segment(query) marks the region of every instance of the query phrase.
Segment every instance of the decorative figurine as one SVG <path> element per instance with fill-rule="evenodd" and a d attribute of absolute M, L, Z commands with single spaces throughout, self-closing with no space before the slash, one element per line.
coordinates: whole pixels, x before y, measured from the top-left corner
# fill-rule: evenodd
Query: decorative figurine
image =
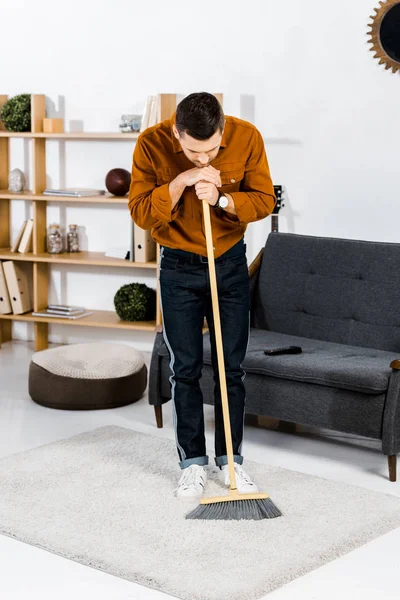
<path fill-rule="evenodd" d="M 18 193 L 23 191 L 25 187 L 25 177 L 23 172 L 20 169 L 16 168 L 10 171 L 8 181 L 9 179 L 9 186 L 8 190 L 14 193 Z"/>

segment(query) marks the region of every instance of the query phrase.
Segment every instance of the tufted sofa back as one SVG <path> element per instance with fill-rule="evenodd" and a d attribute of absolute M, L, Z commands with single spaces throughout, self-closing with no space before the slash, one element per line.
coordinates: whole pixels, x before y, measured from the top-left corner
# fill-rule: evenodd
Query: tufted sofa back
<path fill-rule="evenodd" d="M 352 345 L 400 352 L 400 244 L 317 237 L 282 233 L 270 233 L 266 243 L 257 286 L 254 297 L 252 322 L 255 327 L 303 337 Z"/>

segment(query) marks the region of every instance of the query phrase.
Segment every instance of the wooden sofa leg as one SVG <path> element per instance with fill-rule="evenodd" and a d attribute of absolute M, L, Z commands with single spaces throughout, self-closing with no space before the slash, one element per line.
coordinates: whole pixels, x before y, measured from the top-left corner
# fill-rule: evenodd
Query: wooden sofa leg
<path fill-rule="evenodd" d="M 157 424 L 157 428 L 163 428 L 163 420 L 162 409 L 162 405 L 158 406 L 156 406 L 154 407 L 155 411 L 156 422 Z"/>
<path fill-rule="evenodd" d="M 397 455 L 388 455 L 388 456 L 389 478 L 391 482 L 396 482 L 397 478 Z"/>

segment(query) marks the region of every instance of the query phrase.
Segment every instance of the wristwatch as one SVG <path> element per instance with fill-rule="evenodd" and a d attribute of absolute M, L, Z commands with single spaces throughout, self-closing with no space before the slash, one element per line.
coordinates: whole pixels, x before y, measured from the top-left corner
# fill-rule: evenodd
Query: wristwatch
<path fill-rule="evenodd" d="M 221 193 L 220 193 L 217 201 L 213 206 L 213 208 L 220 208 L 225 209 L 228 205 L 229 203 L 228 198 Z"/>

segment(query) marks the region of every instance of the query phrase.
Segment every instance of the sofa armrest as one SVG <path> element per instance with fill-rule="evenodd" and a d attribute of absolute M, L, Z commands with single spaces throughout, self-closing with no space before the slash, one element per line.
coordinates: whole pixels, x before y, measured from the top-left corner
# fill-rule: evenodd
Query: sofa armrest
<path fill-rule="evenodd" d="M 254 325 L 253 318 L 253 310 L 256 290 L 258 285 L 260 269 L 264 252 L 264 248 L 262 248 L 256 257 L 249 266 L 250 286 L 250 325 L 252 326 Z"/>
<path fill-rule="evenodd" d="M 391 362 L 392 371 L 389 378 L 389 384 L 385 402 L 382 429 L 382 450 L 386 455 L 391 456 L 400 452 L 400 360 L 395 360 Z"/>
<path fill-rule="evenodd" d="M 264 248 L 262 248 L 256 257 L 252 262 L 249 267 L 249 271 L 250 279 L 252 279 L 258 272 L 261 266 L 262 259 L 264 250 Z"/>
<path fill-rule="evenodd" d="M 161 358 L 158 353 L 159 348 L 163 342 L 162 325 L 156 326 L 156 332 L 150 365 L 149 376 L 149 391 L 148 396 L 150 405 L 159 406 L 165 402 L 161 395 Z"/>

